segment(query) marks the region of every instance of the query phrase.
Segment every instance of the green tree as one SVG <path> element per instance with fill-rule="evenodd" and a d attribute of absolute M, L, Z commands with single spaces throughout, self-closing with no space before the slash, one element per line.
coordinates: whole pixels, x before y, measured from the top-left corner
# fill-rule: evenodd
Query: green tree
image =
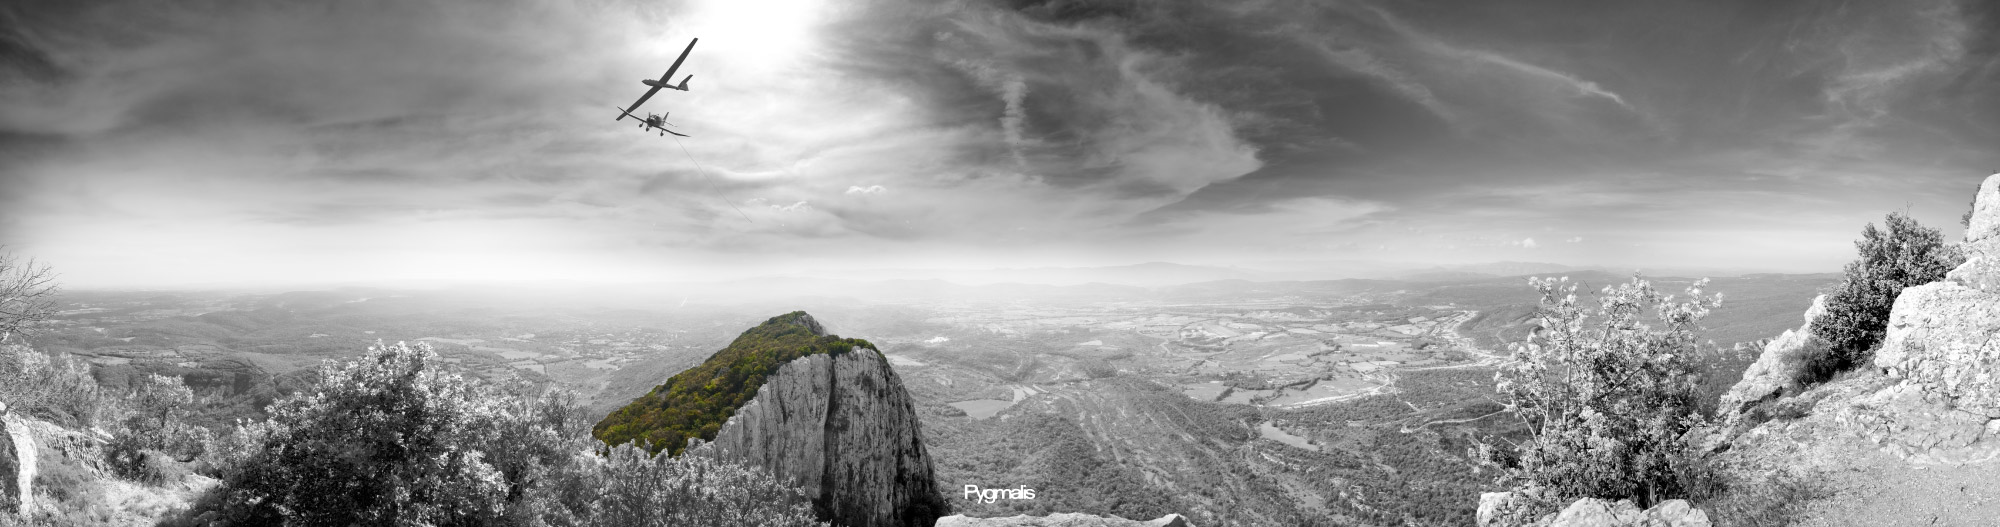
<path fill-rule="evenodd" d="M 810 502 L 799 489 L 786 487 L 760 468 L 709 459 L 652 458 L 642 449 L 628 445 L 594 454 L 605 446 L 589 437 L 589 421 L 571 393 L 514 379 L 492 385 L 454 372 L 425 344 L 374 345 L 358 361 L 322 365 L 316 382 L 272 404 L 269 421 L 247 421 L 211 443 L 203 459 L 220 477 L 223 484 L 200 497 L 192 507 L 161 525 L 424 525 L 576 526 L 593 525 L 814 525 Z"/>
<path fill-rule="evenodd" d="M 1826 355 L 1807 358 L 1805 383 L 1821 382 L 1840 372 L 1866 363 L 1872 358 L 1873 350 L 1883 339 L 1891 309 L 1903 289 L 1940 280 L 1953 268 L 1964 262 L 1965 257 L 1957 247 L 1944 243 L 1940 231 L 1922 226 L 1904 214 L 1896 211 L 1885 218 L 1886 233 L 1871 224 L 1864 227 L 1861 240 L 1855 241 L 1858 258 L 1845 266 L 1843 280 L 1827 298 L 1825 314 L 1812 323 L 1809 331 L 1830 343 Z"/>
<path fill-rule="evenodd" d="M 149 374 L 138 382 L 125 401 L 125 415 L 117 421 L 106 454 L 113 468 L 127 477 L 145 480 L 159 480 L 165 475 L 153 467 L 164 460 L 150 458 L 161 454 L 183 462 L 195 460 L 213 440 L 211 431 L 188 422 L 191 411 L 198 399 L 181 378 L 156 374 Z"/>
<path fill-rule="evenodd" d="M 1484 457 L 1501 465 L 1503 481 L 1516 486 L 1546 507 L 1580 498 L 1631 499 L 1643 507 L 1683 494 L 1685 433 L 1703 421 L 1696 407 L 1702 372 L 1696 335 L 1698 321 L 1720 303 L 1721 295 L 1703 299 L 1700 292 L 1707 280 L 1698 281 L 1687 290 L 1689 298 L 1677 301 L 1656 291 L 1649 282 L 1635 276 L 1631 282 L 1605 288 L 1597 312 L 1589 314 L 1576 305 L 1576 284 L 1563 280 L 1533 279 L 1529 283 L 1541 293 L 1543 306 L 1538 333 L 1517 346 L 1496 374 L 1497 390 L 1508 397 L 1506 408 L 1528 424 L 1529 438 L 1507 454 L 1483 445 Z M 1654 331 L 1642 313 L 1648 306 L 1656 309 L 1654 320 L 1665 327 Z"/>
<path fill-rule="evenodd" d="M 414 347 L 373 345 L 359 362 L 322 366 L 318 389 L 282 399 L 270 407 L 271 426 L 260 449 L 228 482 L 259 505 L 252 513 L 257 518 L 282 517 L 288 522 L 309 525 L 473 525 L 494 523 L 500 516 L 507 492 L 499 471 L 489 464 L 480 448 L 481 429 L 494 412 L 471 397 L 472 387 L 463 377 L 442 371 L 427 342 Z"/>

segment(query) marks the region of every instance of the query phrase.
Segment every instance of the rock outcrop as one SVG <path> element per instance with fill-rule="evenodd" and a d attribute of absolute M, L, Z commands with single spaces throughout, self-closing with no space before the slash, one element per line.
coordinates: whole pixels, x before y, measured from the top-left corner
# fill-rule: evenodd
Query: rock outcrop
<path fill-rule="evenodd" d="M 1705 513 L 1692 507 L 1684 500 L 1669 500 L 1642 511 L 1627 499 L 1615 503 L 1598 499 L 1583 499 L 1574 503 L 1555 516 L 1547 525 L 1554 527 L 1708 527 L 1712 525 Z"/>
<path fill-rule="evenodd" d="M 1875 365 L 1885 369 L 1890 376 L 1905 379 L 1959 409 L 1991 417 L 2000 417 L 2000 375 L 1993 374 L 2000 368 L 2000 173 L 1986 179 L 1976 199 L 1971 225 L 1960 248 L 1968 260 L 1948 273 L 1944 280 L 1903 290 L 1893 306 L 1882 346 L 1876 354 Z"/>
<path fill-rule="evenodd" d="M 780 478 L 804 487 L 813 500 L 817 516 L 843 526 L 931 526 L 950 509 L 937 489 L 931 458 L 923 445 L 913 401 L 889 363 L 877 350 L 858 346 L 845 353 L 808 355 L 787 362 L 719 430 L 712 441 L 696 449 L 704 454 L 744 460 L 767 468 Z M 826 336 L 825 330 L 809 316 L 800 313 L 795 323 L 805 325 L 816 335 Z"/>
<path fill-rule="evenodd" d="M 31 503 L 29 491 L 34 473 L 34 451 L 30 442 L 25 449 L 22 444 L 27 440 L 25 427 L 11 423 L 12 419 L 7 413 L 4 403 L 0 403 L 0 514 L 26 514 L 26 504 Z"/>
<path fill-rule="evenodd" d="M 1944 280 L 1905 289 L 1895 300 L 1881 347 L 1875 352 L 1874 365 L 1896 384 L 1870 394 L 1839 411 L 1840 422 L 1905 460 L 1920 463 L 1968 463 L 2000 458 L 2000 173 L 1986 179 L 1978 194 L 1966 239 L 1960 246 L 1968 260 L 1948 273 Z"/>
<path fill-rule="evenodd" d="M 1075 513 L 1058 513 L 1040 517 L 1024 515 L 996 518 L 974 518 L 958 515 L 941 518 L 937 521 L 936 527 L 1191 527 L 1190 521 L 1178 514 L 1172 514 L 1148 521 L 1132 520 L 1114 516 L 1107 517 Z"/>
<path fill-rule="evenodd" d="M 1612 501 L 1590 498 L 1576 501 L 1558 513 L 1548 514 L 1537 520 L 1527 523 L 1525 527 L 1711 527 L 1712 523 L 1704 512 L 1679 499 L 1664 501 L 1649 509 L 1642 510 L 1629 500 Z M 1514 498 L 1513 492 L 1492 492 L 1482 494 L 1476 517 L 1478 527 L 1499 527 L 1510 523 L 1500 518 L 1501 512 Z"/>
<path fill-rule="evenodd" d="M 1830 343 L 1811 333 L 1811 325 L 1825 313 L 1826 295 L 1820 295 L 1814 299 L 1804 315 L 1804 323 L 1798 330 L 1788 330 L 1766 344 L 1758 359 L 1744 373 L 1742 379 L 1721 397 L 1718 411 L 1733 420 L 1756 405 L 1797 393 L 1797 382 L 1805 363 L 1805 356 L 1825 351 Z"/>

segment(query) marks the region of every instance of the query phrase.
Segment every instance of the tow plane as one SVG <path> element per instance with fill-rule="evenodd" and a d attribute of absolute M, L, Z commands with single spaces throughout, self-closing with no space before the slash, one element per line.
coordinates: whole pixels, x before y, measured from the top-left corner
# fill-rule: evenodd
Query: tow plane
<path fill-rule="evenodd" d="M 676 132 L 666 128 L 666 126 L 672 124 L 665 121 L 666 115 L 654 115 L 649 112 L 646 117 L 641 118 L 626 111 L 621 111 L 622 114 L 619 120 L 626 116 L 630 116 L 641 121 L 640 125 L 642 129 L 656 129 L 662 132 L 662 137 L 666 134 L 670 134 L 682 137 L 691 137 L 688 135 Z"/>
<path fill-rule="evenodd" d="M 641 129 L 655 129 L 678 136 L 685 137 L 689 136 L 666 129 L 665 115 L 655 116 L 649 113 L 646 118 L 641 118 L 631 112 L 647 101 L 662 88 L 667 88 L 684 91 L 689 91 L 688 84 L 692 77 L 691 73 L 677 85 L 670 82 L 672 77 L 688 56 L 699 39 L 695 38 L 686 48 L 660 79 L 641 79 L 642 84 L 651 87 L 631 105 L 621 110 L 621 115 L 614 120 L 621 120 L 628 116 L 641 120 Z"/>

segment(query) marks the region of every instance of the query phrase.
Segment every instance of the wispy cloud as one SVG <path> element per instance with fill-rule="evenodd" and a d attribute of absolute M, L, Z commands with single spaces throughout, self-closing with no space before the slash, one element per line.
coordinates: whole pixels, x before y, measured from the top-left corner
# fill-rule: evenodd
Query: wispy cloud
<path fill-rule="evenodd" d="M 249 7 L 192 1 L 114 0 L 79 9 L 39 4 L 0 24 L 0 165 L 0 241 L 62 264 L 77 279 L 306 273 L 437 274 L 477 261 L 491 274 L 656 276 L 688 269 L 749 269 L 863 258 L 1055 263 L 1078 255 L 1173 260 L 1196 250 L 1295 259 L 1377 249 L 1402 257 L 1576 259 L 1708 257 L 1795 264 L 1840 256 L 1855 227 L 1908 200 L 1931 224 L 1955 221 L 1970 185 L 2000 163 L 2000 102 L 1990 6 L 1967 0 L 1850 4 L 1651 4 L 1623 9 L 1540 0 L 1470 3 L 1444 11 L 1388 2 L 1132 3 L 1059 10 L 1050 4 L 690 0 L 663 4 L 556 0 L 268 2 Z M 680 73 L 695 75 L 692 92 L 664 92 L 646 104 L 693 138 L 664 137 L 612 118 L 696 36 L 702 39 Z"/>

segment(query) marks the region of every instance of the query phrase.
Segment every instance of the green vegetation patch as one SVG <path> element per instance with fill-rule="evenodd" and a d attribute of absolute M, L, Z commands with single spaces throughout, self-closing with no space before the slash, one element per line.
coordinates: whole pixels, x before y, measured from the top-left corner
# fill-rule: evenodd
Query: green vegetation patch
<path fill-rule="evenodd" d="M 712 441 L 722 425 L 741 407 L 752 399 L 765 381 L 785 364 L 797 358 L 818 354 L 839 355 L 860 347 L 880 351 L 873 344 L 861 339 L 843 339 L 836 336 L 815 334 L 805 313 L 800 311 L 774 317 L 745 332 L 702 364 L 678 374 L 626 406 L 612 412 L 593 427 L 593 436 L 611 446 L 639 442 L 654 455 L 665 449 L 672 455 L 681 454 L 690 436 Z"/>

